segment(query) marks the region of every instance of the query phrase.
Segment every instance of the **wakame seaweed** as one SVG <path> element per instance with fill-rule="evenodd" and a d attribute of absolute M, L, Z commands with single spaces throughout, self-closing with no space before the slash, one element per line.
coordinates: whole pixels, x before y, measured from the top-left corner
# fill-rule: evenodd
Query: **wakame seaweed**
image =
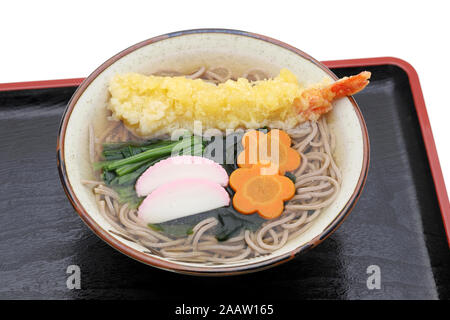
<path fill-rule="evenodd" d="M 165 233 L 168 235 L 175 237 L 183 237 L 189 235 L 193 233 L 192 229 L 193 228 L 188 225 L 184 224 L 148 224 L 148 226 L 152 229 L 156 231 L 160 231 Z"/>
<path fill-rule="evenodd" d="M 293 173 L 289 172 L 286 172 L 285 175 L 287 177 L 295 184 L 296 182 L 296 177 Z"/>
<path fill-rule="evenodd" d="M 238 235 L 241 230 L 245 230 L 247 229 L 253 231 L 257 230 L 265 220 L 258 215 L 257 213 L 249 215 L 244 215 L 236 211 L 231 204 L 228 206 L 215 209 L 201 213 L 157 224 L 149 224 L 149 227 L 157 231 L 162 231 L 171 236 L 176 237 L 183 237 L 192 233 L 192 228 L 201 221 L 207 218 L 214 217 L 220 222 L 213 230 L 215 236 L 218 241 L 225 241 L 233 236 Z"/>

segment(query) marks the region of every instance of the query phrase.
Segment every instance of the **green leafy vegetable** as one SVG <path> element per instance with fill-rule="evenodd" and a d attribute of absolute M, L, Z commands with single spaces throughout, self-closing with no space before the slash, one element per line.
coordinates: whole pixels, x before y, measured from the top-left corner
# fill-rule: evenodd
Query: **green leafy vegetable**
<path fill-rule="evenodd" d="M 148 227 L 155 231 L 163 231 L 163 227 L 157 224 L 150 224 L 149 222 Z"/>
<path fill-rule="evenodd" d="M 221 241 L 225 241 L 233 236 L 238 235 L 241 230 L 249 230 L 254 231 L 258 229 L 265 220 L 266 219 L 261 218 L 258 214 L 244 215 L 236 211 L 230 203 L 230 206 L 218 209 L 218 216 L 219 224 L 216 229 L 216 236 L 217 240 Z"/>
<path fill-rule="evenodd" d="M 180 141 L 175 141 L 169 144 L 148 149 L 148 150 L 138 153 L 122 159 L 112 161 L 112 162 L 107 164 L 104 168 L 108 170 L 113 170 L 125 165 L 138 163 L 147 160 L 158 158 L 169 155 L 173 152 L 179 152 L 186 148 L 189 148 L 191 145 L 201 143 L 201 138 L 197 137 L 193 137 L 190 139 L 184 139 Z"/>
<path fill-rule="evenodd" d="M 286 172 L 285 175 L 287 177 L 295 184 L 296 182 L 296 177 L 293 173 L 289 172 Z"/>
<path fill-rule="evenodd" d="M 109 185 L 116 177 L 116 176 L 115 172 L 107 171 L 103 171 L 102 175 L 102 179 L 105 183 Z"/>
<path fill-rule="evenodd" d="M 146 164 L 153 161 L 151 160 L 145 160 L 138 162 L 125 165 L 122 166 L 116 169 L 115 171 L 118 176 L 122 176 L 133 172 L 135 171 L 145 164 Z"/>

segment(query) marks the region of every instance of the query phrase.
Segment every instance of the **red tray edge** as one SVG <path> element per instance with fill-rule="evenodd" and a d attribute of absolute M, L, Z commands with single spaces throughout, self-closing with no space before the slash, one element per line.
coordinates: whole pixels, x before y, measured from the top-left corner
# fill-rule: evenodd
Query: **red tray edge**
<path fill-rule="evenodd" d="M 366 58 L 342 60 L 322 61 L 329 68 L 337 68 L 366 66 L 385 65 L 394 65 L 401 68 L 407 73 L 412 91 L 413 99 L 418 117 L 421 130 L 423 137 L 433 179 L 446 233 L 449 246 L 450 246 L 450 204 L 439 160 L 434 140 L 418 75 L 415 69 L 407 61 L 393 57 L 376 57 L 374 58 Z M 69 79 L 47 80 L 38 81 L 7 83 L 0 83 L 0 91 L 5 91 L 35 89 L 52 88 L 75 86 L 80 85 L 84 78 L 73 78 Z"/>
<path fill-rule="evenodd" d="M 450 247 L 450 203 L 443 176 L 431 127 L 417 71 L 414 68 L 411 64 L 404 60 L 394 57 L 377 57 L 375 58 L 368 58 L 341 60 L 327 61 L 322 62 L 330 68 L 338 68 L 364 66 L 385 65 L 394 65 L 404 70 L 408 76 L 412 92 L 413 99 L 419 121 L 419 123 L 423 137 L 433 179 L 440 208 L 448 243 Z"/>

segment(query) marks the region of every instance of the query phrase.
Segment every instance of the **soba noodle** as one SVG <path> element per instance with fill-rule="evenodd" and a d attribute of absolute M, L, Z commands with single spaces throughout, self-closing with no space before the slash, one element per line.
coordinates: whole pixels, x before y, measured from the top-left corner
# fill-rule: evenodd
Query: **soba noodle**
<path fill-rule="evenodd" d="M 100 212 L 115 230 L 109 231 L 127 240 L 136 242 L 148 249 L 147 253 L 161 256 L 169 259 L 188 262 L 219 264 L 229 263 L 271 253 L 281 248 L 290 240 L 300 235 L 310 228 L 320 212 L 334 201 L 339 191 L 341 183 L 341 173 L 332 156 L 336 142 L 335 136 L 328 126 L 326 117 L 322 116 L 318 122 L 307 122 L 287 131 L 293 141 L 293 146 L 301 155 L 301 166 L 293 173 L 296 178 L 296 194 L 285 206 L 285 211 L 280 217 L 263 223 L 257 231 L 246 230 L 228 240 L 220 242 L 210 233 L 219 222 L 216 218 L 206 218 L 195 225 L 192 230 L 192 234 L 183 238 L 174 238 L 149 228 L 138 219 L 136 210 L 119 203 L 119 195 L 101 181 L 87 180 L 81 181 L 86 185 L 92 187 Z M 109 125 L 99 137 L 95 138 L 93 126 L 89 126 L 89 154 L 92 162 L 100 160 L 102 142 L 116 142 L 139 139 L 119 121 L 110 121 Z M 230 79 L 234 79 L 230 70 L 224 67 L 207 68 L 202 67 L 186 77 L 219 83 Z M 263 70 L 253 69 L 242 75 L 251 81 L 255 81 L 269 78 Z M 165 76 L 181 76 L 179 72 L 168 70 L 156 73 Z"/>

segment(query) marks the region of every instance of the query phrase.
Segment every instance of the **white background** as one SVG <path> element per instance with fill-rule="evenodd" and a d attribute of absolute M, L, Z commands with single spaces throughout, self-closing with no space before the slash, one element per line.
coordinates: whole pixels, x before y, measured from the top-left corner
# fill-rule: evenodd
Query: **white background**
<path fill-rule="evenodd" d="M 328 60 L 385 56 L 394 56 L 405 60 L 412 64 L 419 74 L 446 184 L 450 189 L 450 105 L 449 101 L 450 87 L 448 76 L 450 72 L 450 14 L 449 1 L 398 1 L 394 0 L 358 1 L 337 0 L 333 1 L 284 1 L 280 0 L 264 1 L 227 0 L 151 1 L 80 1 L 15 1 L 0 5 L 0 83 L 49 79 L 85 77 L 109 57 L 135 43 L 160 34 L 186 29 L 206 27 L 232 28 L 263 34 L 286 42 L 308 53 L 319 60 Z"/>

